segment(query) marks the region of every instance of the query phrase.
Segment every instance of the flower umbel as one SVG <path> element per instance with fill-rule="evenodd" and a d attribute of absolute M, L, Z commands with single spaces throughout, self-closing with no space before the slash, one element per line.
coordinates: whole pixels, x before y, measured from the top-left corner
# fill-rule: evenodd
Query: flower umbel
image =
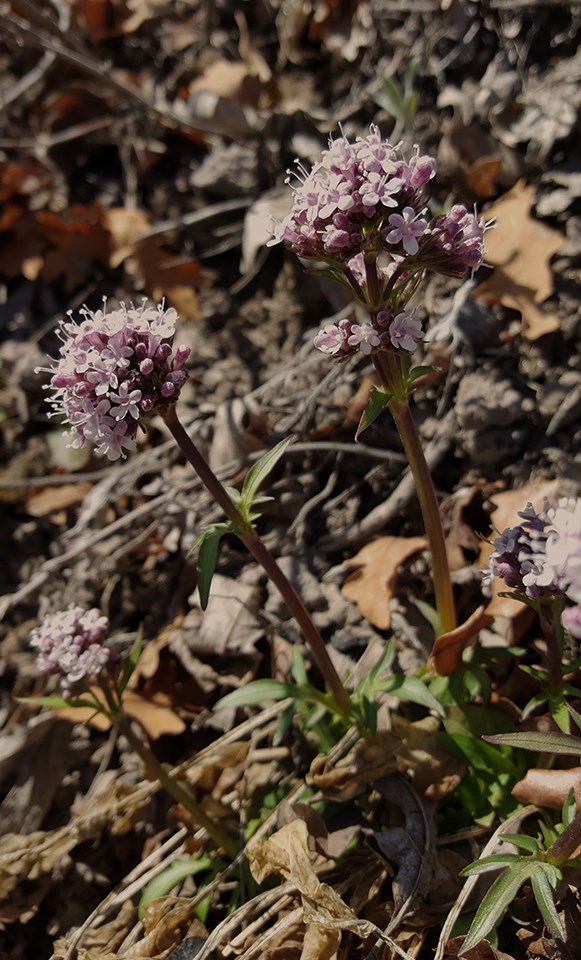
<path fill-rule="evenodd" d="M 114 309 L 91 311 L 85 307 L 81 312 L 82 320 L 78 323 L 70 319 L 61 323 L 60 335 L 62 342 L 59 358 L 49 370 L 52 375 L 50 380 L 52 415 L 62 417 L 71 427 L 73 448 L 92 444 L 98 454 L 105 455 L 111 460 L 117 460 L 135 447 L 135 437 L 140 417 L 155 410 L 162 412 L 177 400 L 187 376 L 184 366 L 190 352 L 188 347 L 179 347 L 172 356 L 177 317 L 176 311 L 162 306 L 148 307 L 144 304 L 138 307 L 122 305 Z"/>
<path fill-rule="evenodd" d="M 422 335 L 418 320 L 405 309 L 426 270 L 459 277 L 482 264 L 485 224 L 459 204 L 448 213 L 428 220 L 426 186 L 435 173 L 435 159 L 417 152 L 409 162 L 400 157 L 399 148 L 382 140 L 378 127 L 372 124 L 368 135 L 351 143 L 343 136 L 331 141 L 310 173 L 298 164 L 295 183 L 288 179 L 294 196 L 290 214 L 276 226 L 270 244 L 284 242 L 303 260 L 315 261 L 321 271 L 348 286 L 370 315 L 369 323 L 334 327 L 329 325 L 315 337 L 315 347 L 339 360 L 359 352 L 368 355 L 384 350 L 411 352 Z"/>
<path fill-rule="evenodd" d="M 95 608 L 88 610 L 72 605 L 67 610 L 47 615 L 39 627 L 32 631 L 30 645 L 38 650 L 37 666 L 40 671 L 60 674 L 60 683 L 63 696 L 67 698 L 80 683 L 102 672 L 112 659 L 112 651 L 102 645 L 109 629 L 109 620 Z"/>
<path fill-rule="evenodd" d="M 560 500 L 556 507 L 550 507 L 546 502 L 542 511 L 536 512 L 530 503 L 520 514 L 522 521 L 517 527 L 505 529 L 493 543 L 494 550 L 489 561 L 489 572 L 503 580 L 508 587 L 534 600 L 560 596 L 569 602 L 562 614 L 563 624 L 575 638 L 581 638 L 581 498 Z"/>

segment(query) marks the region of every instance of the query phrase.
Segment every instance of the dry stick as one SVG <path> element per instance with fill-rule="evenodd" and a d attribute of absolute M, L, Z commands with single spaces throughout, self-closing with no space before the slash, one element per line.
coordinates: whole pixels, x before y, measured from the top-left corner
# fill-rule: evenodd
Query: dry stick
<path fill-rule="evenodd" d="M 291 615 L 295 618 L 314 655 L 323 676 L 344 719 L 348 719 L 352 713 L 349 696 L 331 660 L 322 637 L 297 592 L 252 526 L 244 518 L 180 422 L 173 403 L 165 415 L 165 422 L 180 448 L 212 496 L 236 528 L 237 535 L 264 570 L 281 594 Z"/>

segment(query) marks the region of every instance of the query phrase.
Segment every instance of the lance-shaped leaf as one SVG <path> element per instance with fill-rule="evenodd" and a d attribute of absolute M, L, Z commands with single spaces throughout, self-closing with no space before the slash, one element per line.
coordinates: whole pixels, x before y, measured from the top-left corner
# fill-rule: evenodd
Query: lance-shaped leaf
<path fill-rule="evenodd" d="M 241 494 L 242 501 L 250 508 L 255 500 L 255 495 L 262 484 L 284 454 L 292 438 L 286 438 L 280 442 L 257 461 L 249 471 L 244 481 Z"/>
<path fill-rule="evenodd" d="M 482 738 L 491 743 L 497 745 L 505 745 L 540 752 L 577 756 L 581 756 L 581 738 L 562 733 L 552 732 L 523 732 L 489 735 Z"/>
<path fill-rule="evenodd" d="M 555 892 L 551 880 L 559 882 L 560 877 L 551 864 L 539 862 L 531 875 L 531 883 L 534 896 L 544 921 L 555 937 L 565 940 L 565 933 L 557 912 L 554 901 Z"/>
<path fill-rule="evenodd" d="M 200 603 L 202 610 L 206 610 L 212 580 L 216 567 L 219 546 L 221 538 L 225 533 L 232 531 L 232 526 L 229 522 L 211 525 L 197 537 L 192 548 L 199 547 L 197 566 L 198 587 L 200 598 Z"/>
<path fill-rule="evenodd" d="M 138 914 L 140 920 L 144 919 L 146 906 L 155 900 L 167 896 L 175 886 L 181 883 L 187 878 L 212 867 L 212 862 L 209 857 L 203 856 L 186 860 L 176 860 L 170 866 L 163 870 L 148 883 L 144 889 L 139 905 Z"/>
<path fill-rule="evenodd" d="M 126 687 L 136 667 L 141 654 L 143 633 L 141 628 L 139 628 L 135 641 L 127 658 L 124 663 L 121 678 L 119 682 L 119 693 L 122 694 Z"/>
<path fill-rule="evenodd" d="M 483 899 L 475 915 L 468 934 L 463 943 L 461 953 L 464 954 L 474 947 L 484 939 L 490 931 L 494 929 L 521 887 L 529 878 L 532 866 L 530 860 L 518 858 L 522 862 L 514 863 L 497 878 Z M 480 872 L 472 870 L 477 864 L 473 864 L 470 869 L 471 873 Z"/>
<path fill-rule="evenodd" d="M 355 436 L 356 442 L 362 433 L 370 426 L 385 409 L 392 398 L 393 394 L 386 392 L 375 386 L 372 386 L 370 397 L 361 417 Z"/>

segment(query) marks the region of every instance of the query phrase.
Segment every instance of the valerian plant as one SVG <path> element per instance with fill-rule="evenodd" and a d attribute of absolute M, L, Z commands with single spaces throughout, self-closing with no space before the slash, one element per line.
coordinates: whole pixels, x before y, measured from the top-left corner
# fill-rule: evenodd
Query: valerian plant
<path fill-rule="evenodd" d="M 357 437 L 387 408 L 393 416 L 414 476 L 431 551 L 439 636 L 456 628 L 456 614 L 443 531 L 435 490 L 408 403 L 412 384 L 429 369 L 410 366 L 410 357 L 423 335 L 421 320 L 410 304 L 427 270 L 458 278 L 482 265 L 485 224 L 459 204 L 445 214 L 428 219 L 427 186 L 435 173 L 435 159 L 417 152 L 406 162 L 396 146 L 382 140 L 378 127 L 372 126 L 368 135 L 351 143 L 344 135 L 332 140 L 310 172 L 299 164 L 291 185 L 293 199 L 290 213 L 275 228 L 271 244 L 283 242 L 313 271 L 345 286 L 356 303 L 357 315 L 325 326 L 314 338 L 315 347 L 339 363 L 354 357 L 369 357 L 378 373 L 380 388 L 374 388 L 358 429 Z"/>
<path fill-rule="evenodd" d="M 90 446 L 113 462 L 135 448 L 135 436 L 144 416 L 155 412 L 162 417 L 181 450 L 217 503 L 222 507 L 229 523 L 207 532 L 201 542 L 204 551 L 200 565 L 202 597 L 206 599 L 220 538 L 226 532 L 234 532 L 257 560 L 280 592 L 302 631 L 341 715 L 345 718 L 352 717 L 352 706 L 347 692 L 333 664 L 321 635 L 293 586 L 259 536 L 254 524 L 259 485 L 284 450 L 281 446 L 253 468 L 241 493 L 225 489 L 177 417 L 176 405 L 188 372 L 183 368 L 190 352 L 188 347 L 174 347 L 177 315 L 173 308 L 149 307 L 145 302 L 139 306 L 120 306 L 93 312 L 84 307 L 78 323 L 71 316 L 60 325 L 61 348 L 58 358 L 49 369 L 52 413 L 69 425 L 72 447 Z"/>
<path fill-rule="evenodd" d="M 569 834 L 574 830 L 578 846 L 579 835 L 578 824 L 575 830 L 576 816 L 576 804 L 572 791 L 563 807 L 561 822 L 554 825 L 540 824 L 541 838 L 525 835 L 504 834 L 503 839 L 516 847 L 519 853 L 504 853 L 484 857 L 462 870 L 463 876 L 475 876 L 494 871 L 501 871 L 479 905 L 467 936 L 463 942 L 461 955 L 473 948 L 495 928 L 520 889 L 526 884 L 530 884 L 539 911 L 548 929 L 554 937 L 565 940 L 565 932 L 555 905 L 555 899 L 564 878 L 564 870 L 581 868 L 581 859 L 570 857 L 571 847 Z"/>
<path fill-rule="evenodd" d="M 567 681 L 565 676 L 574 672 L 581 664 L 581 659 L 569 660 L 565 658 L 566 634 L 581 640 L 581 498 L 560 499 L 556 506 L 545 502 L 543 509 L 537 512 L 530 503 L 519 513 L 520 523 L 501 532 L 493 542 L 493 549 L 484 578 L 489 583 L 495 578 L 500 579 L 509 589 L 505 594 L 527 605 L 537 613 L 546 643 L 545 663 L 541 666 L 521 665 L 521 669 L 534 677 L 542 689 L 524 708 L 523 719 L 546 702 L 554 719 L 563 732 L 569 733 L 571 728 L 568 698 L 581 696 L 581 691 Z"/>
<path fill-rule="evenodd" d="M 88 610 L 71 604 L 68 609 L 47 615 L 31 634 L 31 646 L 37 650 L 37 666 L 40 672 L 58 675 L 61 695 L 33 698 L 32 703 L 53 708 L 63 707 L 86 708 L 103 715 L 123 734 L 134 751 L 141 757 L 148 772 L 161 783 L 170 795 L 188 811 L 199 826 L 204 828 L 214 842 L 233 858 L 238 854 L 238 845 L 221 826 L 211 819 L 190 793 L 171 777 L 136 731 L 124 708 L 124 694 L 141 652 L 141 634 L 123 662 L 106 644 L 110 621 L 96 608 Z"/>

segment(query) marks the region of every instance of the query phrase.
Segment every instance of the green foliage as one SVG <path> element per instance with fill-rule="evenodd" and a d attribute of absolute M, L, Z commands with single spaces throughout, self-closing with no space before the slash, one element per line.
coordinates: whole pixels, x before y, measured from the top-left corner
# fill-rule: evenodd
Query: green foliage
<path fill-rule="evenodd" d="M 402 131 L 412 138 L 414 133 L 414 123 L 418 105 L 418 96 L 414 89 L 415 78 L 420 64 L 411 60 L 406 69 L 402 84 L 390 77 L 383 77 L 379 91 L 372 94 L 372 98 L 377 105 L 388 113 L 396 120 Z"/>
<path fill-rule="evenodd" d="M 360 419 L 354 439 L 357 441 L 362 433 L 373 423 L 388 406 L 395 395 L 376 386 L 372 386 L 369 399 Z M 409 369 L 409 364 L 404 359 L 402 366 L 403 380 L 401 392 L 397 399 L 405 399 L 409 391 L 410 385 L 420 377 L 430 372 L 434 372 L 439 369 L 433 366 L 419 366 Z"/>
<path fill-rule="evenodd" d="M 146 907 L 152 902 L 168 895 L 172 889 L 182 883 L 185 879 L 198 873 L 208 871 L 213 865 L 211 860 L 206 856 L 198 856 L 185 860 L 176 860 L 154 877 L 144 888 L 138 907 L 138 916 L 140 920 L 144 919 Z"/>
<path fill-rule="evenodd" d="M 565 934 L 555 904 L 558 889 L 563 879 L 563 870 L 569 867 L 579 867 L 579 861 L 570 859 L 562 861 L 551 853 L 552 845 L 567 826 L 571 823 L 575 813 L 575 801 L 572 791 L 563 808 L 561 822 L 551 826 L 540 823 L 542 840 L 532 836 L 507 834 L 502 838 L 527 854 L 501 854 L 484 857 L 470 865 L 461 872 L 465 876 L 475 876 L 501 869 L 501 872 L 485 895 L 477 910 L 462 948 L 463 953 L 473 948 L 495 928 L 522 886 L 530 883 L 541 917 L 555 938 L 565 939 Z"/>
<path fill-rule="evenodd" d="M 260 458 L 247 473 L 241 492 L 233 487 L 226 487 L 229 496 L 241 515 L 241 523 L 237 524 L 232 521 L 226 521 L 210 525 L 199 534 L 190 548 L 190 553 L 198 550 L 197 577 L 201 609 L 205 610 L 208 603 L 212 579 L 216 568 L 220 543 L 223 536 L 228 533 L 243 535 L 249 532 L 260 515 L 256 507 L 272 500 L 272 497 L 258 495 L 258 490 L 284 454 L 292 438 L 287 438 L 279 443 Z"/>
<path fill-rule="evenodd" d="M 318 735 L 321 749 L 330 749 L 346 730 L 345 720 L 338 711 L 332 695 L 321 691 L 309 682 L 300 648 L 293 647 L 291 671 L 294 682 L 284 682 L 268 679 L 256 680 L 222 698 L 216 705 L 217 709 L 262 703 L 266 700 L 282 700 L 290 698 L 291 702 L 281 716 L 277 736 L 279 743 L 295 716 L 302 728 L 312 730 Z M 352 718 L 358 721 L 362 732 L 375 733 L 377 728 L 378 695 L 388 694 L 424 707 L 440 716 L 444 715 L 442 707 L 423 682 L 417 677 L 391 673 L 391 668 L 395 655 L 395 643 L 391 641 L 374 667 L 357 685 L 351 694 Z"/>
<path fill-rule="evenodd" d="M 138 663 L 142 650 L 143 633 L 141 628 L 138 629 L 135 641 L 123 665 L 121 676 L 118 682 L 118 689 L 120 699 Z"/>

